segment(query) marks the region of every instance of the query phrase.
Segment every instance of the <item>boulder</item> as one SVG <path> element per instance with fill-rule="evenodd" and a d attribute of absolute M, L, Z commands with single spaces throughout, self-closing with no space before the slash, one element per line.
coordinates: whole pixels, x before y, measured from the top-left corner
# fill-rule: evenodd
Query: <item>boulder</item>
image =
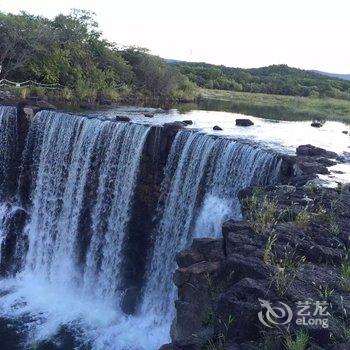
<path fill-rule="evenodd" d="M 192 125 L 193 123 L 193 121 L 191 120 L 183 120 L 182 122 L 187 125 Z"/>
<path fill-rule="evenodd" d="M 323 126 L 323 123 L 318 121 L 315 121 L 311 123 L 311 126 L 314 127 L 319 128 Z"/>
<path fill-rule="evenodd" d="M 154 117 L 154 113 L 144 113 L 144 117 L 149 118 L 153 118 Z"/>
<path fill-rule="evenodd" d="M 339 156 L 334 152 L 328 151 L 322 148 L 317 147 L 310 144 L 306 144 L 308 145 L 302 145 L 298 146 L 296 150 L 296 154 L 301 156 L 320 157 L 331 158 L 335 158 Z"/>
<path fill-rule="evenodd" d="M 23 101 L 19 102 L 17 106 L 19 115 L 23 115 L 27 117 L 29 119 L 33 118 L 35 114 L 42 110 L 56 110 L 57 108 L 53 105 L 43 100 L 33 101 L 25 100 L 27 101 Z"/>
<path fill-rule="evenodd" d="M 345 130 L 341 132 L 344 134 L 348 134 L 348 132 L 349 131 Z"/>
<path fill-rule="evenodd" d="M 118 114 L 115 118 L 116 121 L 127 122 L 131 121 L 130 120 L 130 118 L 126 116 L 118 116 Z"/>
<path fill-rule="evenodd" d="M 186 126 L 186 124 L 182 122 L 178 121 L 174 121 L 176 122 L 166 123 L 163 125 L 163 129 L 165 129 L 166 133 L 170 135 L 174 134 L 174 135 L 181 129 L 185 128 Z"/>
<path fill-rule="evenodd" d="M 236 126 L 243 126 L 245 127 L 254 125 L 254 123 L 249 119 L 236 119 Z"/>
<path fill-rule="evenodd" d="M 219 131 L 224 130 L 219 126 L 215 125 L 213 128 L 214 131 Z"/>

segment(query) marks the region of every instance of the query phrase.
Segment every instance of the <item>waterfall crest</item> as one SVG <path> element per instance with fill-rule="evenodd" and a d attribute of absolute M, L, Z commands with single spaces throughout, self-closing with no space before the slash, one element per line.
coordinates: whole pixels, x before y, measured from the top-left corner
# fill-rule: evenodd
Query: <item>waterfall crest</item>
<path fill-rule="evenodd" d="M 176 137 L 166 167 L 162 190 L 163 197 L 159 210 L 163 213 L 154 234 L 155 240 L 153 256 L 150 263 L 144 295 L 142 312 L 155 315 L 159 322 L 170 321 L 173 317 L 174 309 L 175 289 L 172 283 L 172 274 L 176 267 L 175 260 L 176 253 L 191 243 L 192 239 L 196 237 L 211 237 L 216 238 L 220 236 L 222 223 L 229 218 L 239 219 L 241 215 L 240 206 L 237 195 L 240 190 L 251 185 L 265 185 L 278 182 L 281 161 L 278 156 L 252 145 L 229 139 L 215 138 L 205 134 L 180 131 Z"/>
<path fill-rule="evenodd" d="M 239 190 L 250 185 L 263 185 L 278 182 L 281 162 L 279 155 L 243 141 L 216 137 L 195 131 L 182 130 L 173 135 L 169 146 L 159 125 L 156 130 L 147 125 L 109 121 L 50 111 L 41 111 L 31 120 L 21 161 L 21 166 L 16 175 L 18 182 L 17 195 L 10 202 L 2 195 L 8 187 L 6 182 L 0 181 L 0 273 L 7 278 L 0 279 L 0 316 L 15 319 L 30 315 L 24 327 L 36 341 L 51 339 L 64 325 L 72 329 L 77 342 L 85 348 L 119 350 L 153 350 L 168 341 L 170 325 L 174 312 L 175 289 L 171 280 L 175 267 L 175 255 L 196 237 L 218 237 L 221 233 L 221 224 L 228 218 L 239 218 L 241 214 L 237 194 Z M 0 107 L 1 132 L 0 137 L 0 174 L 6 180 L 16 148 L 16 108 Z M 139 183 L 143 191 L 138 196 L 146 197 L 139 201 L 135 218 L 144 216 L 141 205 L 148 205 L 147 216 L 152 211 L 154 221 L 149 231 L 153 231 L 152 237 L 147 237 L 143 259 L 138 259 L 130 244 L 138 238 L 139 230 L 128 244 L 129 256 L 125 256 L 125 243 L 130 237 L 130 224 Z M 135 304 L 138 312 L 127 316 L 121 307 L 124 298 L 123 273 L 126 267 L 132 270 L 129 276 L 138 276 L 144 298 Z M 152 204 L 148 203 L 149 191 L 153 191 Z M 164 164 L 155 173 L 151 170 L 158 164 Z M 147 265 L 140 267 L 136 265 L 147 260 Z M 137 251 L 144 246 L 142 241 Z"/>
<path fill-rule="evenodd" d="M 107 298 L 117 304 L 118 274 L 120 267 L 120 248 L 122 244 L 129 215 L 129 211 L 143 147 L 149 128 L 141 125 L 128 125 L 124 123 L 102 122 L 96 119 L 89 119 L 51 112 L 41 112 L 35 119 L 32 127 L 42 131 L 39 159 L 30 224 L 28 226 L 29 247 L 25 269 L 41 276 L 58 285 L 63 284 L 100 298 Z"/>

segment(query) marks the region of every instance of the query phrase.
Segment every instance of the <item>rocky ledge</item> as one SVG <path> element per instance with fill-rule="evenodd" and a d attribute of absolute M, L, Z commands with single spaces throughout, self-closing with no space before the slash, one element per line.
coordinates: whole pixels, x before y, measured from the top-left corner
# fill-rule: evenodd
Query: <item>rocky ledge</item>
<path fill-rule="evenodd" d="M 178 268 L 174 276 L 174 282 L 179 290 L 176 302 L 176 316 L 171 329 L 172 344 L 162 346 L 162 350 L 225 349 L 229 350 L 248 349 L 350 349 L 350 191 L 347 185 L 337 189 L 322 188 L 311 184 L 302 186 L 283 185 L 265 188 L 249 188 L 241 191 L 239 195 L 242 206 L 244 221 L 227 221 L 222 228 L 222 239 L 195 239 L 190 247 L 177 255 Z"/>

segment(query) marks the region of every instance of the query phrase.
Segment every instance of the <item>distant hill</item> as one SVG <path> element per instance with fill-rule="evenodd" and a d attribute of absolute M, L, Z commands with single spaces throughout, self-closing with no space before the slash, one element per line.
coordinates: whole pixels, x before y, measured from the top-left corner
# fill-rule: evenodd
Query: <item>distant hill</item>
<path fill-rule="evenodd" d="M 216 65 L 204 63 L 196 63 L 171 60 L 165 60 L 170 64 L 178 67 L 179 71 L 188 77 L 191 81 L 204 88 L 226 90 L 260 93 L 299 96 L 323 96 L 347 99 L 350 99 L 350 81 L 344 80 L 329 76 L 313 71 L 309 71 L 290 67 L 286 65 L 273 65 L 265 67 L 248 69 L 228 67 L 221 65 Z"/>
<path fill-rule="evenodd" d="M 332 73 L 324 72 L 320 71 L 315 70 L 311 71 L 313 72 L 326 76 L 330 77 L 335 78 L 346 80 L 350 80 L 350 74 L 342 74 Z"/>

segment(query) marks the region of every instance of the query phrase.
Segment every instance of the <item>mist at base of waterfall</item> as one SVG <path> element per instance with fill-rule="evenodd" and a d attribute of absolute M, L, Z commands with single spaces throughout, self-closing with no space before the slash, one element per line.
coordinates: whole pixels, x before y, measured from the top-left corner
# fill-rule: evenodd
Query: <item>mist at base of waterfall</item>
<path fill-rule="evenodd" d="M 17 341 L 24 341 L 23 348 L 30 348 L 34 345 L 44 344 L 50 341 L 59 347 L 64 340 L 64 334 L 63 329 L 69 332 L 69 336 L 73 338 L 74 344 L 78 349 L 115 350 L 127 349 L 134 350 L 143 350 L 158 349 L 161 345 L 170 341 L 169 332 L 170 324 L 160 324 L 157 319 L 157 315 L 141 315 L 129 316 L 124 314 L 114 306 L 106 304 L 96 299 L 81 295 L 78 290 L 61 286 L 54 285 L 35 275 L 21 274 L 14 278 L 0 281 L 0 319 L 9 324 L 15 320 L 17 326 L 16 333 L 22 333 L 22 340 L 19 336 Z"/>

